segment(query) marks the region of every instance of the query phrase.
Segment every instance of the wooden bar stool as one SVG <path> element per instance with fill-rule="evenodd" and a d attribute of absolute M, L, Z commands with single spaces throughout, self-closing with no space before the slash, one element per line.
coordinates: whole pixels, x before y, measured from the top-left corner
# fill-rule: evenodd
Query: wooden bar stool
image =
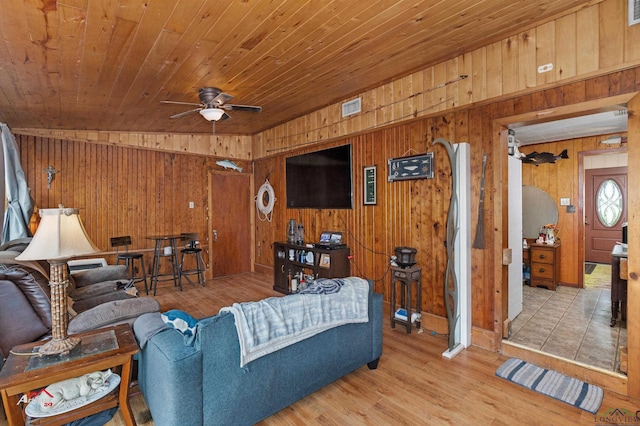
<path fill-rule="evenodd" d="M 144 281 L 145 291 L 148 295 L 148 288 L 146 271 L 144 263 L 144 257 L 142 253 L 136 252 L 129 252 L 128 247 L 131 243 L 131 236 L 121 236 L 110 238 L 111 246 L 116 248 L 116 264 L 119 264 L 120 261 L 124 261 L 126 266 L 130 269 L 130 276 L 135 282 Z M 137 276 L 135 272 L 135 262 L 137 259 L 140 263 L 141 276 Z M 124 247 L 124 251 L 120 252 L 120 247 Z"/>
<path fill-rule="evenodd" d="M 196 285 L 189 277 L 189 275 L 197 275 L 197 281 L 204 287 L 205 280 L 204 275 L 204 265 L 202 257 L 202 249 L 198 246 L 199 242 L 197 233 L 182 233 L 181 238 L 185 244 L 185 247 L 181 250 L 180 271 L 179 277 L 185 276 L 185 277 L 192 285 Z M 195 262 L 195 267 L 192 269 L 184 270 L 185 261 L 185 256 L 190 256 L 188 255 L 194 256 Z"/>

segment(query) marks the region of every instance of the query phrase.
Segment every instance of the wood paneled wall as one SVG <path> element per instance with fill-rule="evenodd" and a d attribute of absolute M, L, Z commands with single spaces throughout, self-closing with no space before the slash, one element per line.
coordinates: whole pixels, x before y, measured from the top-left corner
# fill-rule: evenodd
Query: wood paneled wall
<path fill-rule="evenodd" d="M 550 152 L 557 154 L 567 149 L 569 158 L 558 161 L 554 164 L 544 164 L 537 166 L 530 164 L 523 164 L 522 173 L 523 185 L 530 185 L 538 187 L 550 195 L 558 208 L 558 223 L 562 245 L 560 283 L 577 286 L 581 269 L 579 263 L 579 226 L 582 219 L 579 215 L 579 156 L 580 152 L 603 150 L 611 150 L 609 146 L 600 144 L 600 141 L 606 139 L 606 135 L 600 136 L 590 137 L 526 146 L 519 149 L 522 153 L 527 154 L 534 151 L 541 152 Z M 561 197 L 568 197 L 576 208 L 575 213 L 567 213 L 566 208 L 558 204 Z"/>
<path fill-rule="evenodd" d="M 31 193 L 38 208 L 54 208 L 60 204 L 80 209 L 80 214 L 89 236 L 100 249 L 110 253 L 110 238 L 119 235 L 131 235 L 133 243 L 131 249 L 153 249 L 153 241 L 144 238 L 150 235 L 187 232 L 198 232 L 203 242 L 206 236 L 207 170 L 223 170 L 214 163 L 217 158 L 92 143 L 16 135 L 22 163 Z M 50 165 L 59 170 L 51 184 L 51 189 L 47 189 L 47 174 L 42 171 Z M 238 161 L 239 165 L 250 168 L 250 163 Z M 147 265 L 151 264 L 151 253 L 147 253 Z M 189 208 L 189 201 L 194 201 L 194 209 Z M 111 256 L 107 255 L 108 260 L 113 261 Z"/>
<path fill-rule="evenodd" d="M 136 148 L 203 155 L 247 160 L 251 159 L 251 149 L 252 137 L 244 135 L 202 134 L 181 134 L 126 132 L 92 131 L 82 130 L 60 130 L 15 128 L 11 130 L 16 134 L 61 140 L 86 142 Z"/>
<path fill-rule="evenodd" d="M 572 82 L 640 64 L 640 25 L 627 26 L 626 2 L 619 0 L 606 0 L 570 14 L 513 35 L 495 43 L 472 51 L 372 89 L 359 95 L 362 99 L 362 113 L 346 118 L 341 117 L 341 101 L 261 133 L 255 137 L 252 150 L 254 159 L 260 158 L 311 144 L 323 143 L 329 139 L 338 138 L 419 117 L 433 116 L 439 112 L 541 90 L 555 85 Z M 553 63 L 553 71 L 538 74 L 538 66 Z M 468 75 L 467 79 L 460 79 L 460 75 Z"/>
<path fill-rule="evenodd" d="M 256 239 L 260 247 L 270 248 L 258 253 L 257 262 L 266 265 L 273 265 L 272 241 L 286 241 L 286 225 L 290 217 L 304 224 L 306 241 L 315 242 L 323 230 L 341 230 L 353 256 L 351 267 L 352 274 L 374 280 L 376 291 L 386 294 L 384 299 L 389 300 L 389 262 L 396 246 L 410 246 L 418 249 L 417 257 L 423 267 L 423 310 L 442 316 L 446 315 L 443 302 L 444 276 L 447 261 L 445 247 L 447 210 L 451 193 L 451 168 L 445 151 L 441 146 L 431 147 L 430 143 L 434 137 L 447 135 L 456 138 L 455 119 L 453 115 L 443 119 L 424 120 L 373 133 L 346 139 L 330 146 L 348 143 L 352 144 L 353 156 L 353 175 L 354 209 L 340 210 L 286 209 L 286 192 L 284 162 L 285 156 L 274 157 L 257 162 L 254 173 L 257 185 L 267 177 L 272 184 L 277 198 L 273 222 L 258 223 Z M 426 152 L 435 151 L 435 178 L 387 183 L 387 158 L 400 157 Z M 377 206 L 363 205 L 363 166 L 377 166 Z M 460 116 L 458 122 L 465 122 L 465 116 Z"/>
<path fill-rule="evenodd" d="M 322 229 L 343 229 L 347 234 L 347 241 L 354 252 L 352 273 L 378 280 L 377 289 L 388 296 L 388 258 L 396 246 L 406 245 L 418 248 L 420 264 L 425 270 L 424 291 L 425 311 L 444 317 L 439 297 L 444 269 L 444 230 L 449 187 L 449 167 L 441 148 L 435 148 L 437 177 L 432 180 L 386 183 L 386 159 L 431 150 L 428 144 L 437 136 L 454 142 L 467 141 L 471 144 L 472 182 L 479 183 L 482 152 L 493 153 L 493 135 L 492 120 L 501 118 L 640 90 L 640 68 L 633 68 L 486 105 L 451 112 L 345 138 L 324 145 L 351 143 L 354 147 L 354 210 L 287 210 L 284 183 L 284 158 L 292 153 L 278 155 L 256 161 L 254 176 L 256 189 L 268 178 L 274 187 L 277 199 L 273 222 L 256 222 L 256 265 L 273 266 L 272 242 L 285 238 L 286 221 L 292 217 L 304 223 L 308 238 L 315 239 Z M 99 247 L 109 251 L 109 237 L 120 234 L 133 234 L 135 248 L 152 248 L 145 236 L 159 233 L 196 231 L 206 236 L 206 169 L 216 169 L 215 158 L 76 141 L 44 138 L 17 134 L 17 138 L 27 178 L 38 207 L 56 207 L 59 203 L 79 208 L 89 233 Z M 496 257 L 491 250 L 473 250 L 473 320 L 476 327 L 493 331 L 493 282 Z M 493 247 L 493 231 L 497 223 L 492 209 L 494 197 L 501 197 L 500 183 L 493 179 L 495 158 L 489 157 L 485 221 L 487 247 Z M 362 166 L 378 166 L 378 205 L 362 206 Z M 49 165 L 60 170 L 49 191 L 46 187 L 46 174 L 41 171 Z M 476 186 L 472 190 L 472 215 L 477 211 L 478 191 Z M 245 170 L 250 170 L 250 163 L 239 161 Z M 195 210 L 188 209 L 188 201 L 195 201 Z"/>
<path fill-rule="evenodd" d="M 503 243 L 494 240 L 496 231 L 501 229 L 500 211 L 494 211 L 495 206 L 506 202 L 502 197 L 503 185 L 494 164 L 506 162 L 507 150 L 494 147 L 494 120 L 607 97 L 640 91 L 640 67 L 564 85 L 502 101 L 401 124 L 387 129 L 375 130 L 321 145 L 322 148 L 339 144 L 351 143 L 353 147 L 353 172 L 354 210 L 338 210 L 286 209 L 285 160 L 286 156 L 320 148 L 316 146 L 254 161 L 255 186 L 259 187 L 267 178 L 273 186 L 277 198 L 272 222 L 257 222 L 256 227 L 256 264 L 273 267 L 272 242 L 286 239 L 286 223 L 291 217 L 304 224 L 307 239 L 316 240 L 323 229 L 343 230 L 353 255 L 352 273 L 376 281 L 376 290 L 383 293 L 388 301 L 390 280 L 387 273 L 389 257 L 396 246 L 410 246 L 418 249 L 418 264 L 423 270 L 423 311 L 445 317 L 442 296 L 446 257 L 444 244 L 446 220 L 450 194 L 450 169 L 446 155 L 440 147 L 431 148 L 430 143 L 438 136 L 453 142 L 469 142 L 471 146 L 471 165 L 472 235 L 475 234 L 482 152 L 489 154 L 485 201 L 485 225 L 486 249 L 472 249 L 472 291 L 473 325 L 484 330 L 494 331 L 494 281 L 496 268 L 500 268 L 495 248 Z M 432 180 L 420 180 L 390 183 L 386 181 L 387 159 L 426 152 L 435 151 L 436 177 Z M 362 205 L 362 167 L 376 165 L 378 172 L 378 204 L 373 206 Z M 587 137 L 580 146 L 574 145 L 569 155 L 577 159 L 577 152 L 597 145 Z M 565 170 L 571 163 L 561 162 L 556 166 L 562 169 L 563 176 L 577 175 L 577 170 Z M 548 149 L 555 153 L 561 148 L 556 144 Z M 566 239 L 572 231 L 565 229 L 562 235 Z M 561 188 L 570 181 L 562 178 Z"/>

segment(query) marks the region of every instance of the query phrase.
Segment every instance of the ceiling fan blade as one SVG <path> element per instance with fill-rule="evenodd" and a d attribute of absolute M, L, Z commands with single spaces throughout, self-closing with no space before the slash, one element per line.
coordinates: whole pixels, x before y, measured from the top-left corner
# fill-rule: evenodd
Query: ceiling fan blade
<path fill-rule="evenodd" d="M 200 103 L 195 103 L 183 102 L 175 101 L 163 100 L 159 102 L 161 103 L 170 104 L 187 105 L 202 106 L 202 104 Z"/>
<path fill-rule="evenodd" d="M 202 108 L 199 108 L 195 109 L 187 111 L 170 116 L 170 118 L 180 118 L 182 117 L 193 113 L 202 110 Z"/>
<path fill-rule="evenodd" d="M 249 112 L 261 112 L 262 108 L 259 106 L 242 105 L 232 104 L 226 104 L 221 106 L 222 109 L 229 110 L 245 111 Z"/>
<path fill-rule="evenodd" d="M 232 119 L 231 118 L 228 114 L 224 113 L 220 120 L 217 121 L 221 121 L 226 120 Z"/>
<path fill-rule="evenodd" d="M 219 93 L 211 102 L 212 104 L 220 106 L 220 105 L 224 104 L 233 98 L 233 96 L 229 94 L 225 93 Z"/>

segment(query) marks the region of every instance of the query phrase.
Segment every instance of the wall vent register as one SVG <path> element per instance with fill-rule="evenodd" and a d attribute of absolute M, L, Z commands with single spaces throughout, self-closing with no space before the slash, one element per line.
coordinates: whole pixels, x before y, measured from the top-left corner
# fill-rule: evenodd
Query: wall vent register
<path fill-rule="evenodd" d="M 357 98 L 343 103 L 342 106 L 342 118 L 356 114 L 361 112 L 361 98 Z"/>

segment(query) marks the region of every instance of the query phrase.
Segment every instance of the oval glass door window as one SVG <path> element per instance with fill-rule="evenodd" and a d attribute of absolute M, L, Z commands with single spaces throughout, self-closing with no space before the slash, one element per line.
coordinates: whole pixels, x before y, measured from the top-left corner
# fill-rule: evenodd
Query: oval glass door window
<path fill-rule="evenodd" d="M 598 190 L 596 198 L 596 209 L 600 222 L 606 227 L 611 227 L 615 226 L 622 216 L 623 210 L 623 198 L 621 190 L 618 184 L 613 179 L 608 179 L 603 182 Z"/>

